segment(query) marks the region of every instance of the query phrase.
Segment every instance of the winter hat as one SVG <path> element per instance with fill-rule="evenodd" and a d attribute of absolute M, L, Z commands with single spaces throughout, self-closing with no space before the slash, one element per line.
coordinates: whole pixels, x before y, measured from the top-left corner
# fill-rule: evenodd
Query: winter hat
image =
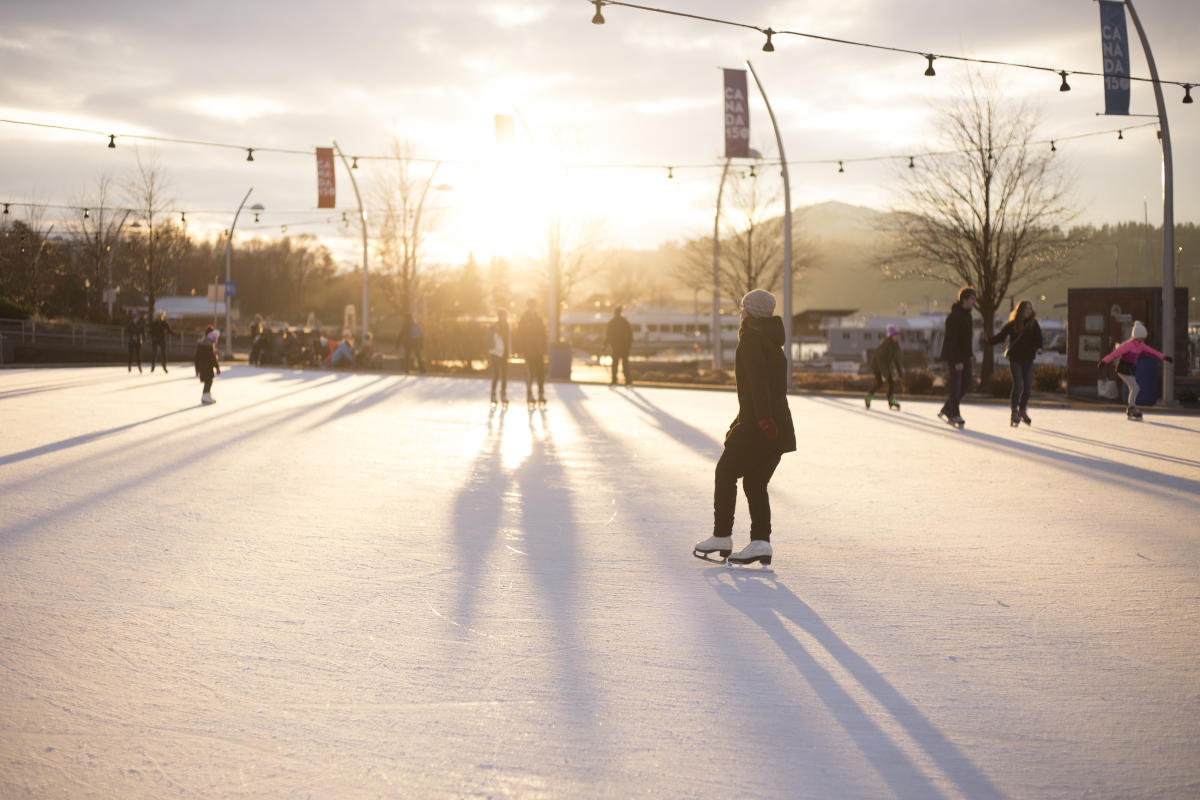
<path fill-rule="evenodd" d="M 888 325 L 886 329 L 886 336 L 890 337 L 898 335 L 900 332 L 899 328 L 895 325 Z"/>
<path fill-rule="evenodd" d="M 1131 338 L 1136 339 L 1144 339 L 1147 337 L 1148 333 L 1147 329 L 1143 323 L 1135 320 L 1132 327 L 1131 334 Z"/>
<path fill-rule="evenodd" d="M 774 297 L 771 293 L 761 289 L 756 289 L 746 293 L 741 302 L 741 306 L 748 315 L 755 317 L 771 317 L 774 313 L 776 302 Z"/>
<path fill-rule="evenodd" d="M 215 343 L 219 337 L 219 331 L 214 329 L 206 334 L 206 338 L 211 342 Z"/>

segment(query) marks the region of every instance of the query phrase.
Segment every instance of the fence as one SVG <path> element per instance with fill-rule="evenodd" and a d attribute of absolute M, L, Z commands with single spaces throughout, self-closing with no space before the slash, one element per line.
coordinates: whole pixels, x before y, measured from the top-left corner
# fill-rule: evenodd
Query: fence
<path fill-rule="evenodd" d="M 40 349 L 50 349 L 62 351 L 78 350 L 125 352 L 127 341 L 123 326 L 88 323 L 66 322 L 50 322 L 35 320 L 0 319 L 0 364 L 13 362 L 15 350 L 18 346 L 36 346 Z M 168 339 L 168 345 L 173 349 L 182 347 L 193 336 L 193 332 L 172 331 Z"/>

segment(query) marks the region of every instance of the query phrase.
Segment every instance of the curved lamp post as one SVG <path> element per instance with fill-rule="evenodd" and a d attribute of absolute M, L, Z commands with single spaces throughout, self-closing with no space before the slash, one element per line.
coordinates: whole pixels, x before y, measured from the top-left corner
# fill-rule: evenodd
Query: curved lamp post
<path fill-rule="evenodd" d="M 227 239 L 225 262 L 226 272 L 226 287 L 231 281 L 231 263 L 232 241 L 237 222 L 241 211 L 253 189 L 252 185 L 237 208 Z M 231 313 L 230 298 L 225 296 L 225 356 L 227 360 L 232 358 Z M 263 207 L 259 203 L 252 208 L 260 211 Z"/>

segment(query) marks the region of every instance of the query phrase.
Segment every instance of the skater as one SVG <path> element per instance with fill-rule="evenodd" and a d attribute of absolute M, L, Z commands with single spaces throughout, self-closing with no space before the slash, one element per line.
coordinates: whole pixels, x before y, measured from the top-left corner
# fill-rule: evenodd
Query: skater
<path fill-rule="evenodd" d="M 194 365 L 196 374 L 203 384 L 201 402 L 206 405 L 216 403 L 211 394 L 211 389 L 215 374 L 220 375 L 220 368 L 217 355 L 217 341 L 219 337 L 219 331 L 214 330 L 210 324 L 207 329 L 205 334 L 197 343 L 194 354 Z"/>
<path fill-rule="evenodd" d="M 266 341 L 264 334 L 264 322 L 261 314 L 255 314 L 249 329 L 252 344 L 252 348 L 249 357 L 249 365 L 260 365 L 262 360 L 263 353 L 265 349 Z"/>
<path fill-rule="evenodd" d="M 496 386 L 500 382 L 500 401 L 506 408 L 508 404 L 507 395 L 507 369 L 511 346 L 511 333 L 506 310 L 502 308 L 497 310 L 497 321 L 489 328 L 488 337 L 489 348 L 488 352 L 489 370 L 491 377 L 491 405 L 495 406 L 497 402 Z"/>
<path fill-rule="evenodd" d="M 544 389 L 545 377 L 545 358 L 547 350 L 547 337 L 545 325 L 536 309 L 536 299 L 530 298 L 526 304 L 526 310 L 519 321 L 517 331 L 517 345 L 524 358 L 527 368 L 526 376 L 527 404 L 532 407 L 535 403 L 532 386 L 536 379 L 538 389 L 537 402 L 542 405 L 546 404 Z"/>
<path fill-rule="evenodd" d="M 1119 344 L 1113 351 L 1098 362 L 1098 367 L 1102 369 L 1114 359 L 1118 360 L 1116 369 L 1118 376 L 1128 387 L 1127 420 L 1142 420 L 1142 414 L 1137 408 L 1137 399 L 1139 388 L 1135 375 L 1137 361 L 1143 354 L 1173 364 L 1173 357 L 1159 352 L 1145 343 L 1148 333 L 1147 329 L 1141 321 L 1134 321 L 1129 339 Z"/>
<path fill-rule="evenodd" d="M 138 311 L 133 311 L 131 318 L 125 327 L 128 347 L 128 371 L 132 372 L 132 365 L 136 362 L 140 373 L 142 372 L 141 357 L 141 349 L 145 333 L 145 325 Z"/>
<path fill-rule="evenodd" d="M 162 368 L 165 375 L 167 373 L 167 338 L 172 330 L 166 320 L 166 311 L 160 311 L 157 319 L 149 324 L 149 331 L 152 343 L 152 357 L 151 370 L 153 374 L 159 354 L 161 353 Z"/>
<path fill-rule="evenodd" d="M 1044 338 L 1031 301 L 1022 300 L 1012 312 L 1004 326 L 993 337 L 984 334 L 981 338 L 984 345 L 992 346 L 1007 338 L 1009 342 L 1004 354 L 1008 360 L 1012 379 L 1012 388 L 1010 397 L 1011 425 L 1016 428 L 1022 422 L 1031 426 L 1031 420 L 1027 413 L 1027 406 L 1031 394 L 1035 357 L 1043 352 Z"/>
<path fill-rule="evenodd" d="M 408 373 L 414 368 L 420 373 L 425 373 L 425 365 L 422 359 L 423 333 L 421 327 L 415 320 L 412 314 L 407 314 L 397 340 L 397 349 L 403 349 L 404 353 L 403 358 L 404 372 Z"/>
<path fill-rule="evenodd" d="M 871 359 L 871 366 L 875 376 L 876 382 L 865 398 L 866 408 L 870 409 L 872 400 L 875 393 L 883 385 L 885 378 L 888 386 L 887 397 L 889 409 L 900 410 L 900 404 L 894 400 L 894 384 L 892 372 L 894 366 L 898 376 L 903 377 L 899 339 L 900 332 L 898 327 L 894 325 L 888 325 L 886 329 L 886 338 L 875 350 Z"/>
<path fill-rule="evenodd" d="M 796 451 L 796 439 L 786 396 L 787 382 L 787 361 L 783 352 L 784 334 L 783 319 L 774 315 L 775 299 L 771 293 L 756 288 L 743 297 L 738 342 L 735 354 L 735 375 L 739 412 L 727 431 L 724 449 L 715 469 L 713 537 L 695 545 L 694 554 L 702 558 L 715 552 L 732 564 L 771 563 L 773 554 L 770 542 L 771 516 L 767 486 L 784 452 Z M 734 512 L 739 477 L 749 506 L 751 543 L 735 555 L 731 555 Z"/>
<path fill-rule="evenodd" d="M 958 292 L 958 300 L 953 306 L 945 321 L 945 333 L 942 347 L 941 358 L 947 364 L 947 398 L 937 416 L 960 429 L 965 423 L 960 414 L 960 402 L 967 389 L 971 374 L 973 327 L 971 312 L 977 301 L 977 292 L 973 287 L 965 286 Z"/>
<path fill-rule="evenodd" d="M 610 386 L 616 386 L 619 361 L 623 366 L 623 373 L 626 387 L 632 385 L 632 381 L 629 369 L 629 357 L 633 339 L 632 329 L 629 322 L 622 314 L 623 308 L 620 304 L 614 308 L 614 314 L 607 326 L 602 347 L 612 349 L 612 372 Z"/>

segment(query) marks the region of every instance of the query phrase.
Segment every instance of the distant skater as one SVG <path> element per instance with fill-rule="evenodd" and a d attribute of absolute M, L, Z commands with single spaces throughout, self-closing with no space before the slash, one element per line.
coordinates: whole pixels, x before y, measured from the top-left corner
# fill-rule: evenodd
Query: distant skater
<path fill-rule="evenodd" d="M 154 372 L 155 366 L 161 353 L 162 371 L 167 375 L 167 339 L 171 331 L 169 324 L 166 319 L 166 311 L 160 311 L 157 319 L 151 322 L 149 326 L 149 331 L 152 344 L 152 353 L 151 372 Z"/>
<path fill-rule="evenodd" d="M 495 406 L 497 402 L 497 382 L 500 386 L 500 401 L 506 408 L 508 404 L 507 393 L 507 369 L 511 346 L 511 333 L 506 309 L 497 309 L 497 321 L 489 328 L 488 341 L 489 348 L 488 352 L 489 370 L 491 377 L 491 405 Z"/>
<path fill-rule="evenodd" d="M 1021 422 L 1032 425 L 1026 410 L 1032 389 L 1035 356 L 1042 354 L 1044 343 L 1043 334 L 1036 318 L 1036 313 L 1031 301 L 1022 300 L 1012 312 L 1004 326 L 993 336 L 981 336 L 984 346 L 992 346 L 1007 338 L 1009 343 L 1005 351 L 1009 364 L 1012 381 L 1012 388 L 1010 397 L 1011 425 L 1016 428 Z"/>
<path fill-rule="evenodd" d="M 784 452 L 796 451 L 796 439 L 787 399 L 787 361 L 783 351 L 785 333 L 783 319 L 774 315 L 775 297 L 767 291 L 756 289 L 743 296 L 735 360 L 735 377 L 739 412 L 726 433 L 724 449 L 715 469 L 713 536 L 695 545 L 694 556 L 707 559 L 707 555 L 715 552 L 732 564 L 771 563 L 773 554 L 771 543 L 771 513 L 767 486 Z M 736 555 L 732 555 L 732 530 L 739 477 L 749 506 L 751 542 Z"/>
<path fill-rule="evenodd" d="M 865 398 L 865 405 L 869 410 L 874 395 L 882 386 L 885 380 L 888 386 L 887 397 L 889 409 L 900 410 L 900 405 L 894 398 L 894 393 L 893 367 L 899 376 L 903 376 L 899 338 L 900 332 L 898 327 L 894 325 L 888 325 L 886 329 L 886 338 L 875 350 L 871 359 L 871 366 L 875 376 L 876 382 Z"/>
<path fill-rule="evenodd" d="M 1142 420 L 1142 414 L 1137 407 L 1139 388 L 1136 378 L 1136 365 L 1142 354 L 1173 364 L 1173 357 L 1159 352 L 1145 343 L 1148 333 L 1147 329 L 1141 321 L 1134 321 L 1129 339 L 1119 344 L 1113 351 L 1098 362 L 1098 367 L 1102 369 L 1113 360 L 1117 360 L 1116 370 L 1119 377 L 1128 387 L 1127 418 L 1131 420 Z"/>
<path fill-rule="evenodd" d="M 614 313 L 606 328 L 603 347 L 611 347 L 612 355 L 611 386 L 617 385 L 618 363 L 623 364 L 623 374 L 626 387 L 632 385 L 632 379 L 630 373 L 629 360 L 633 339 L 632 329 L 627 319 L 622 315 L 623 307 L 618 304 L 614 309 Z"/>
<path fill-rule="evenodd" d="M 965 423 L 960 413 L 960 403 L 970 382 L 973 351 L 973 322 L 971 312 L 977 301 L 977 291 L 968 285 L 960 290 L 957 301 L 946 318 L 941 358 L 947 365 L 946 385 L 947 389 L 947 398 L 937 416 L 960 429 Z"/>
<path fill-rule="evenodd" d="M 206 405 L 216 403 L 215 399 L 211 396 L 211 391 L 214 375 L 219 375 L 221 371 L 218 361 L 217 352 L 217 341 L 219 337 L 219 332 L 209 327 L 204 336 L 197 342 L 194 354 L 194 363 L 196 375 L 203 383 L 201 402 Z"/>
<path fill-rule="evenodd" d="M 530 298 L 527 302 L 525 311 L 518 322 L 517 335 L 517 345 L 524 358 L 527 368 L 526 378 L 527 396 L 527 404 L 532 407 L 535 402 L 532 386 L 535 380 L 538 388 L 537 402 L 542 405 L 547 404 L 544 390 L 545 376 L 545 360 L 547 349 L 547 337 L 545 324 L 536 309 L 536 299 Z"/>
<path fill-rule="evenodd" d="M 141 357 L 141 350 L 145 332 L 145 325 L 138 312 L 134 311 L 129 322 L 125 325 L 125 333 L 127 338 L 128 352 L 128 371 L 132 372 L 132 366 L 136 362 L 140 373 L 142 372 Z"/>

